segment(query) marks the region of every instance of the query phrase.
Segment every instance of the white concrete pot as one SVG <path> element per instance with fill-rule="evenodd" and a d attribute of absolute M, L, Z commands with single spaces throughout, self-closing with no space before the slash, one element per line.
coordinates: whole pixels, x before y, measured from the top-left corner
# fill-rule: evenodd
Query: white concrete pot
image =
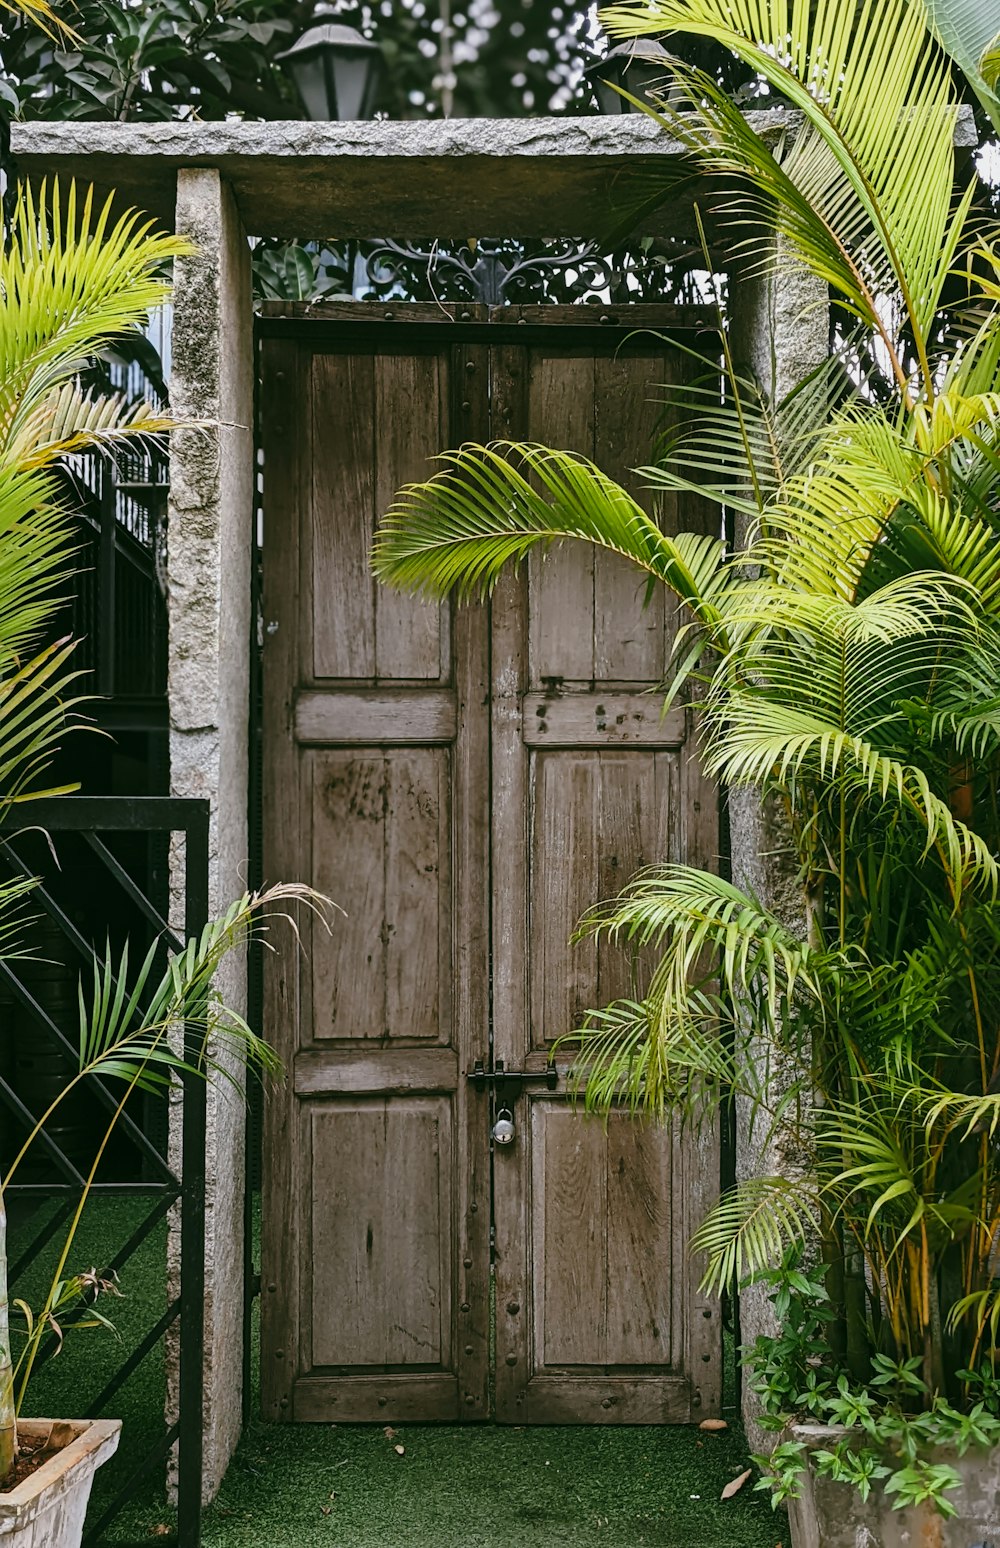
<path fill-rule="evenodd" d="M 851 1486 L 817 1476 L 810 1466 L 802 1478 L 800 1500 L 788 1502 L 793 1548 L 1000 1548 L 1000 1446 L 986 1450 L 973 1448 L 960 1458 L 952 1447 L 937 1447 L 928 1453 L 928 1460 L 953 1466 L 963 1482 L 948 1496 L 958 1515 L 945 1519 L 931 1504 L 899 1510 L 892 1509 L 892 1499 L 875 1486 L 866 1504 Z M 812 1448 L 830 1449 L 846 1432 L 843 1428 L 812 1425 L 792 1425 L 791 1436 Z"/>
<path fill-rule="evenodd" d="M 12 1491 L 0 1493 L 0 1548 L 80 1548 L 94 1473 L 117 1450 L 122 1424 L 120 1420 L 64 1421 L 73 1437 Z M 54 1420 L 22 1420 L 18 1422 L 19 1437 L 28 1438 L 50 1434 Z"/>

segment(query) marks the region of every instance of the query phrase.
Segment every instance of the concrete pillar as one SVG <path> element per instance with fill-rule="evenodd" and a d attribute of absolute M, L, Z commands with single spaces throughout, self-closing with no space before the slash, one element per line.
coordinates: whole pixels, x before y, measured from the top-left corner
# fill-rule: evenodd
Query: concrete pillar
<path fill-rule="evenodd" d="M 209 910 L 214 915 L 245 890 L 248 848 L 248 769 L 251 542 L 254 499 L 253 402 L 253 327 L 249 249 L 231 191 L 216 169 L 204 168 L 178 172 L 176 228 L 195 242 L 196 253 L 176 262 L 170 406 L 179 419 L 198 422 L 172 436 L 168 538 L 170 755 L 172 795 L 211 799 Z M 245 1106 L 236 1092 L 215 1085 L 208 1092 L 206 1248 L 205 1429 L 205 1499 L 214 1497 L 241 1432 Z M 234 953 L 219 976 L 218 986 L 228 1006 L 246 1011 L 246 961 Z M 175 1221 L 170 1233 L 169 1266 L 174 1294 L 179 1266 L 179 1233 Z M 169 1359 L 171 1402 L 174 1395 L 176 1358 Z M 175 1157 L 181 1140 L 176 1122 L 171 1136 Z"/>
<path fill-rule="evenodd" d="M 830 311 L 827 286 L 789 256 L 767 273 L 757 252 L 752 267 L 732 272 L 730 280 L 731 340 L 737 367 L 750 368 L 776 401 L 784 397 L 829 356 Z M 733 883 L 749 891 L 798 933 L 805 930 L 805 901 L 796 881 L 797 867 L 784 814 L 775 803 L 763 801 L 751 788 L 730 792 L 729 813 Z M 766 1175 L 793 1176 L 802 1169 L 802 1159 L 789 1131 L 781 1129 L 764 1144 L 765 1119 L 755 1129 L 745 1107 L 737 1116 L 737 1179 Z M 776 1332 L 765 1288 L 754 1286 L 740 1295 L 741 1342 L 749 1347 L 758 1335 Z M 744 1382 L 743 1415 L 752 1451 L 770 1451 L 776 1438 L 758 1426 L 759 1404 Z M 772 1090 L 781 1088 L 783 1071 L 773 1049 L 761 1043 L 753 1052 L 766 1071 Z M 737 533 L 737 544 L 744 542 L 745 533 Z"/>

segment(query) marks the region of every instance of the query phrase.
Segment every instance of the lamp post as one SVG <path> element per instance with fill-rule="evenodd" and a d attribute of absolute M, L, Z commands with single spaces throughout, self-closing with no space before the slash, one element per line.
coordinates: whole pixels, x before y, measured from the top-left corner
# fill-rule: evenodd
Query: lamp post
<path fill-rule="evenodd" d="M 670 98 L 670 84 L 669 67 L 672 56 L 658 43 L 645 39 L 636 39 L 616 46 L 586 66 L 584 73 L 602 114 L 613 115 L 641 110 L 620 93 L 625 91 L 635 98 L 655 106 L 658 99 Z"/>
<path fill-rule="evenodd" d="M 347 121 L 372 118 L 377 105 L 382 81 L 383 63 L 381 51 L 376 43 L 364 37 L 357 29 L 340 23 L 326 22 L 311 27 L 287 50 L 275 57 L 285 63 L 300 96 L 308 118 L 315 121 Z"/>

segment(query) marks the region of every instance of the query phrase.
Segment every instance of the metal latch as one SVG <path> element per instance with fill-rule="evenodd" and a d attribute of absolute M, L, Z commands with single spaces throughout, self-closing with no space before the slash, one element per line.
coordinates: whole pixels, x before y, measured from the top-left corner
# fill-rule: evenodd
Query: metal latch
<path fill-rule="evenodd" d="M 467 1080 L 477 1090 L 491 1092 L 495 1120 L 492 1125 L 491 1136 L 495 1145 L 505 1147 L 513 1144 L 516 1134 L 512 1105 L 526 1083 L 541 1084 L 554 1091 L 558 1082 L 558 1073 L 555 1063 L 551 1058 L 543 1071 L 506 1070 L 503 1060 L 497 1059 L 493 1069 L 487 1070 L 482 1060 L 477 1060 L 473 1070 L 467 1072 Z"/>
<path fill-rule="evenodd" d="M 467 1080 L 477 1091 L 492 1090 L 497 1109 L 507 1110 L 520 1093 L 523 1086 L 530 1084 L 541 1084 L 551 1091 L 558 1088 L 558 1073 L 555 1061 L 551 1059 L 543 1071 L 507 1070 L 502 1059 L 497 1059 L 493 1070 L 486 1070 L 483 1060 L 477 1060 L 472 1071 L 467 1072 Z"/>

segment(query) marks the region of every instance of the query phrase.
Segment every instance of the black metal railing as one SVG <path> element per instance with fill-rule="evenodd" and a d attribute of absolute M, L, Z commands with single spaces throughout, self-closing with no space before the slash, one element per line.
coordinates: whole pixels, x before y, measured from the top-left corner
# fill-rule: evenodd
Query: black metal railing
<path fill-rule="evenodd" d="M 159 797 L 67 797 L 35 801 L 0 826 L 0 864 L 7 876 L 42 877 L 30 896 L 35 928 L 47 931 L 49 977 L 39 970 L 37 958 L 0 961 L 0 987 L 13 1008 L 58 1057 L 67 1079 L 79 1068 L 79 1049 L 67 1034 L 60 987 L 52 991 L 53 974 L 71 964 L 88 976 L 109 942 L 144 942 L 140 959 L 154 940 L 166 956 L 183 944 L 167 923 L 168 894 L 165 876 L 160 896 L 152 897 L 140 882 L 146 873 L 128 844 L 138 837 L 183 840 L 185 935 L 199 935 L 207 922 L 209 802 Z M 91 1199 L 125 1196 L 149 1203 L 122 1245 L 103 1266 L 102 1278 L 116 1276 L 179 1201 L 181 1238 L 179 1293 L 110 1371 L 104 1365 L 102 1386 L 81 1417 L 99 1418 L 138 1367 L 176 1326 L 179 1349 L 178 1413 L 142 1457 L 87 1526 L 84 1548 L 95 1548 L 156 1467 L 165 1465 L 172 1447 L 177 1446 L 177 1542 L 181 1548 L 200 1548 L 203 1463 L 202 1419 L 204 1331 L 206 1086 L 196 1075 L 182 1080 L 182 1173 L 169 1160 L 165 1114 L 129 1100 L 115 1128 L 125 1149 L 96 1175 Z M 25 1241 L 12 1244 L 11 1289 L 73 1215 L 90 1169 L 75 1152 L 72 1125 L 38 1136 L 37 1163 L 25 1181 L 16 1176 L 5 1193 L 13 1211 L 23 1218 Z M 0 1106 L 10 1115 L 3 1127 L 29 1130 L 41 1115 L 0 1065 Z M 114 1112 L 122 1097 L 90 1075 L 86 1099 Z M 88 886 L 83 919 L 74 907 L 83 861 L 101 877 L 102 887 Z M 184 1032 L 189 1058 L 196 1059 L 202 1041 L 197 1028 Z M 38 1352 L 42 1364 L 56 1352 L 60 1338 L 53 1331 Z M 54 1199 L 60 1207 L 43 1219 Z"/>

